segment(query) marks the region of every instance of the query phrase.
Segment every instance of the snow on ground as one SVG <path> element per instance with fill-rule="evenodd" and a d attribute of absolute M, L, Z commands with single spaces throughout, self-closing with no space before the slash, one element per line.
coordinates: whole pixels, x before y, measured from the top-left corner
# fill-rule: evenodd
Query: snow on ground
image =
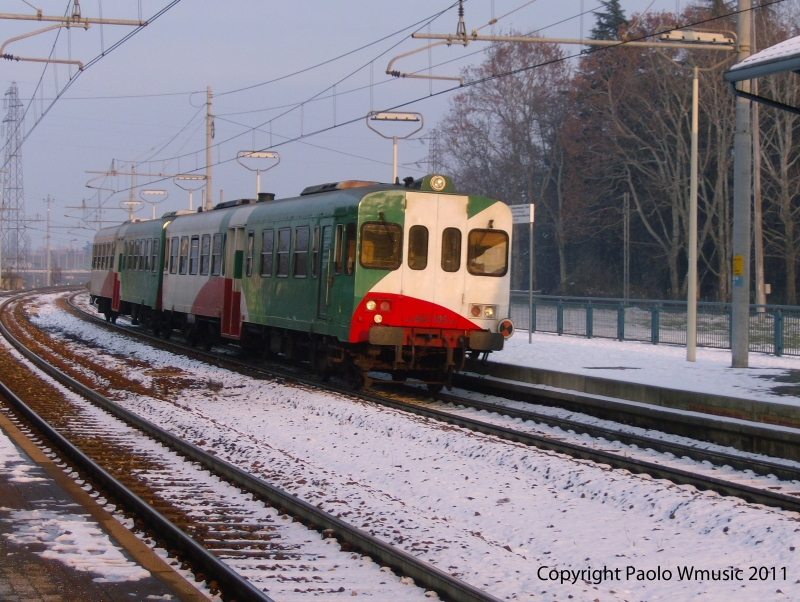
<path fill-rule="evenodd" d="M 150 573 L 125 557 L 120 548 L 113 544 L 108 537 L 88 515 L 78 514 L 61 509 L 51 509 L 52 500 L 30 500 L 30 504 L 44 507 L 30 510 L 23 510 L 0 507 L 0 520 L 12 526 L 12 532 L 2 534 L 9 542 L 20 545 L 41 544 L 46 548 L 38 553 L 42 558 L 56 560 L 79 571 L 93 573 L 95 582 L 111 582 L 136 581 L 149 577 Z M 0 429 L 0 473 L 10 481 L 18 483 L 46 482 L 41 469 L 21 453 L 4 432 Z"/>
<path fill-rule="evenodd" d="M 43 303 L 34 321 L 55 334 L 74 336 L 98 346 L 91 350 L 75 346 L 75 351 L 127 374 L 133 360 L 182 375 L 189 388 L 176 391 L 168 401 L 131 395 L 121 403 L 146 418 L 293 493 L 500 598 L 516 599 L 641 600 L 800 600 L 800 552 L 796 551 L 800 526 L 798 514 L 760 507 L 717 495 L 515 444 L 326 392 L 247 377 L 152 348 L 105 331 Z M 704 570 L 738 568 L 725 580 L 679 576 L 688 567 Z M 752 567 L 761 568 L 767 579 L 751 581 Z M 661 570 L 660 577 L 642 572 Z M 591 572 L 606 567 L 606 574 Z"/>
<path fill-rule="evenodd" d="M 729 350 L 697 348 L 696 362 L 686 362 L 686 347 L 670 345 L 654 345 L 643 342 L 564 336 L 548 333 L 534 333 L 529 345 L 527 331 L 517 331 L 506 343 L 503 351 L 491 353 L 490 360 L 498 362 L 582 375 L 734 397 L 762 400 L 800 406 L 800 396 L 783 394 L 774 378 L 800 369 L 800 357 L 771 355 L 751 352 L 749 356 L 750 369 L 731 369 L 731 354 Z"/>

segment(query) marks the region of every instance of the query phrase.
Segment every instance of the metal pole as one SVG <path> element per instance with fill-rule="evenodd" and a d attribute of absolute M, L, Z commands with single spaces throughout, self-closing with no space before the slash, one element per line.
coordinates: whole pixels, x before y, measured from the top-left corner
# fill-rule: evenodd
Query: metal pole
<path fill-rule="evenodd" d="M 623 234 L 624 241 L 623 242 L 623 272 L 623 298 L 627 301 L 630 297 L 630 200 L 629 193 L 625 192 L 623 196 L 623 211 L 624 215 Z"/>
<path fill-rule="evenodd" d="M 691 168 L 690 191 L 688 258 L 687 322 L 687 361 L 696 362 L 696 354 L 697 288 L 697 201 L 698 179 L 698 91 L 699 85 L 698 76 L 699 70 L 695 65 L 693 74 L 692 97 L 691 150 Z"/>
<path fill-rule="evenodd" d="M 258 199 L 258 195 L 260 194 L 260 170 L 256 170 L 257 174 L 257 192 L 256 199 Z"/>
<path fill-rule="evenodd" d="M 134 217 L 135 190 L 135 165 L 132 164 L 131 175 L 131 185 L 129 201 L 129 221 L 133 221 Z"/>
<path fill-rule="evenodd" d="M 760 103 L 752 103 L 752 110 L 753 178 L 754 216 L 753 222 L 754 228 L 755 274 L 755 292 L 756 296 L 755 303 L 761 307 L 756 308 L 758 312 L 765 312 L 766 296 L 764 270 L 763 237 L 762 210 L 761 180 L 760 129 Z M 756 51 L 756 19 L 752 18 L 752 51 Z M 758 94 L 758 80 L 754 79 L 751 83 L 753 94 Z"/>
<path fill-rule="evenodd" d="M 52 282 L 51 273 L 51 262 L 50 239 L 50 209 L 51 199 L 49 194 L 46 201 L 47 205 L 46 224 L 46 286 L 51 286 Z"/>
<path fill-rule="evenodd" d="M 206 192 L 205 197 L 204 210 L 212 210 L 212 169 L 211 165 L 212 161 L 212 134 L 213 130 L 212 105 L 211 99 L 212 99 L 211 87 L 207 86 L 207 107 L 206 140 Z"/>
<path fill-rule="evenodd" d="M 397 182 L 397 136 L 393 136 L 393 170 L 392 183 Z"/>
<path fill-rule="evenodd" d="M 749 364 L 749 314 L 750 292 L 750 217 L 752 181 L 752 152 L 750 124 L 750 100 L 736 96 L 736 126 L 734 140 L 733 246 L 732 269 L 733 278 L 732 297 L 731 334 L 732 368 L 746 368 Z M 737 63 L 750 56 L 751 22 L 751 0 L 738 0 L 738 16 L 737 31 L 739 46 Z M 749 81 L 744 81 L 740 83 L 742 91 L 750 92 Z"/>
<path fill-rule="evenodd" d="M 533 227 L 534 225 L 532 220 L 530 220 L 529 229 L 529 344 L 532 343 L 533 319 L 533 264 Z"/>

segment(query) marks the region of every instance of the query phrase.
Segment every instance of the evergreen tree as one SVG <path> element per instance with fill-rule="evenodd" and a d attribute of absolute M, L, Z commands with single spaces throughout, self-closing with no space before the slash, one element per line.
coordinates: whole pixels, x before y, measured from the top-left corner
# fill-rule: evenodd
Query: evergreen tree
<path fill-rule="evenodd" d="M 625 17 L 623 9 L 621 8 L 619 0 L 601 0 L 604 10 L 593 12 L 597 19 L 596 25 L 591 32 L 590 38 L 597 40 L 614 40 L 619 39 L 619 30 L 622 25 L 627 25 L 627 21 Z"/>

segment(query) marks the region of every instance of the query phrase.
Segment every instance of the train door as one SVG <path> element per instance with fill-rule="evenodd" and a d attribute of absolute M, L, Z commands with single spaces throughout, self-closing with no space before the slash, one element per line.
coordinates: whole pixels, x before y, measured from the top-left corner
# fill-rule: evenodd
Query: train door
<path fill-rule="evenodd" d="M 465 262 L 466 231 L 467 225 L 467 198 L 449 195 L 437 195 L 436 203 L 437 207 L 437 239 L 430 247 L 430 259 L 435 277 L 433 292 L 434 303 L 462 315 L 463 295 L 466 269 Z"/>
<path fill-rule="evenodd" d="M 333 226 L 331 220 L 322 220 L 320 223 L 321 230 L 320 245 L 318 293 L 318 305 L 317 318 L 321 320 L 327 320 L 331 289 L 333 282 Z"/>
<path fill-rule="evenodd" d="M 241 281 L 243 274 L 243 267 L 245 232 L 244 227 L 228 228 L 224 252 L 225 272 L 222 315 L 221 320 L 221 333 L 223 337 L 238 339 L 241 333 Z"/>
<path fill-rule="evenodd" d="M 402 280 L 400 292 L 404 299 L 402 307 L 402 322 L 419 327 L 430 326 L 424 322 L 431 313 L 406 300 L 414 299 L 432 301 L 433 292 L 435 287 L 436 251 L 439 244 L 436 203 L 429 194 L 417 194 L 408 192 L 406 202 L 404 233 L 404 247 L 405 257 L 402 266 Z"/>
<path fill-rule="evenodd" d="M 121 251 L 123 247 L 121 239 L 111 243 L 112 247 L 112 251 L 111 255 L 112 259 L 112 302 L 111 307 L 112 311 L 119 312 L 120 308 L 121 287 L 120 278 L 120 271 L 122 259 L 121 256 Z M 121 250 L 118 258 L 116 251 L 117 249 Z"/>

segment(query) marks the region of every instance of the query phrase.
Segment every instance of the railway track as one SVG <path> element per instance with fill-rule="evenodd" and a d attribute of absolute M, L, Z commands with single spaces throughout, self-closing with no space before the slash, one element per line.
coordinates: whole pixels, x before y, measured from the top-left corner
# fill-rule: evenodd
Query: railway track
<path fill-rule="evenodd" d="M 2 372 L 13 376 L 11 387 L 3 387 L 0 392 L 22 418 L 32 424 L 81 474 L 93 481 L 101 497 L 123 505 L 147 540 L 180 558 L 183 568 L 194 571 L 196 581 L 206 581 L 211 591 L 221 590 L 224 600 L 300 599 L 312 595 L 352 595 L 361 590 L 383 599 L 425 599 L 435 592 L 447 600 L 496 601 L 494 597 L 347 523 L 133 414 L 51 364 L 63 364 L 63 360 L 48 354 L 43 337 L 36 337 L 19 320 L 19 305 L 11 298 L 0 305 L 0 332 L 18 351 L 45 373 L 84 399 L 67 396 L 48 386 L 33 387 L 23 385 L 31 377 L 8 365 Z M 25 403 L 12 392 L 11 388 L 26 390 Z M 0 353 L 0 361 L 12 361 Z M 25 344 L 20 340 L 27 333 Z"/>
<path fill-rule="evenodd" d="M 119 328 L 152 344 L 171 349 L 226 367 L 262 377 L 277 378 L 332 391 L 478 432 L 630 471 L 668 480 L 680 485 L 691 485 L 701 490 L 710 490 L 726 496 L 734 496 L 750 502 L 800 512 L 800 467 L 795 463 L 763 458 L 752 458 L 696 442 L 672 442 L 658 435 L 637 434 L 621 424 L 614 427 L 602 426 L 505 404 L 480 401 L 464 396 L 438 394 L 432 403 L 428 393 L 412 387 L 391 385 L 381 394 L 370 392 L 355 392 L 335 383 L 323 383 L 303 375 L 298 369 L 273 362 L 269 366 L 257 365 L 214 353 L 201 351 L 172 341 L 166 342 L 138 329 L 121 325 L 113 326 L 71 304 L 72 309 L 88 319 L 112 328 Z M 636 448 L 646 449 L 717 466 L 727 465 L 737 470 L 778 477 L 787 483 L 753 483 L 747 474 L 707 474 L 714 471 L 694 470 L 636 452 Z M 561 433 L 541 433 L 519 428 L 511 428 L 501 421 L 472 417 L 463 408 L 542 424 L 560 429 Z M 590 435 L 595 442 L 575 441 L 570 433 Z M 632 449 L 610 449 L 602 443 L 617 441 Z"/>

